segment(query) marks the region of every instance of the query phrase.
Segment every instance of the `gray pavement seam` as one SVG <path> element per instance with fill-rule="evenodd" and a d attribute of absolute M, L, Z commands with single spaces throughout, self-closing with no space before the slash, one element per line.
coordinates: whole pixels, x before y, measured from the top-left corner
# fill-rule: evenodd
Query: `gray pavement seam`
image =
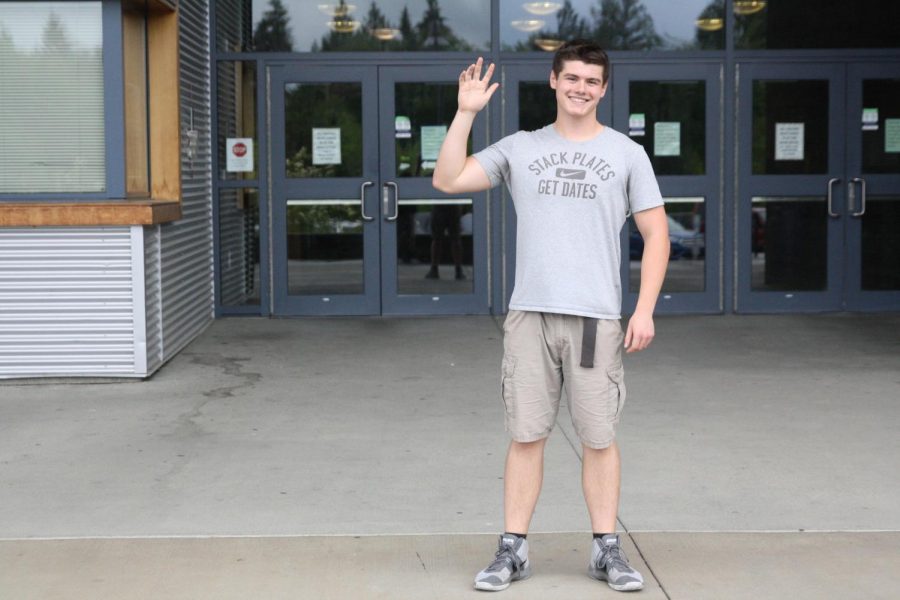
<path fill-rule="evenodd" d="M 617 520 L 625 531 L 627 535 L 632 542 L 639 555 L 649 571 L 651 575 L 656 582 L 660 589 L 668 600 L 672 600 L 662 581 L 658 577 L 648 559 L 643 552 L 632 534 L 622 520 L 617 515 Z"/>
<path fill-rule="evenodd" d="M 628 528 L 617 514 L 617 521 L 625 532 L 634 545 L 638 553 L 650 572 L 651 575 L 667 599 L 671 600 L 671 598 L 662 582 L 656 574 Z M 558 427 L 569 444 L 579 461 L 583 466 L 583 457 L 578 451 L 578 447 L 564 427 Z"/>

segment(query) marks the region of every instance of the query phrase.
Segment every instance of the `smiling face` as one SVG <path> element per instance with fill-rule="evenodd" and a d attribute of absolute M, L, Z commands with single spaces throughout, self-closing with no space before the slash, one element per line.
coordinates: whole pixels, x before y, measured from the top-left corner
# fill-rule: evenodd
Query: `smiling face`
<path fill-rule="evenodd" d="M 552 71 L 550 75 L 550 87 L 556 91 L 558 111 L 558 118 L 567 117 L 576 119 L 591 118 L 596 118 L 596 110 L 599 103 L 606 93 L 608 83 L 604 81 L 604 70 L 602 66 L 571 60 L 564 62 L 559 75 Z"/>

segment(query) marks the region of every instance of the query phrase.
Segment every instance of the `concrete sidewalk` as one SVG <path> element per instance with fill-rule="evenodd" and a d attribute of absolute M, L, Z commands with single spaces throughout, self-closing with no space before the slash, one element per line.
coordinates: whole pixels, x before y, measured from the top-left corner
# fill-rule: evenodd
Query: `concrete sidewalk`
<path fill-rule="evenodd" d="M 502 337 L 498 325 L 490 316 L 422 319 L 220 320 L 148 382 L 39 383 L 5 382 L 0 388 L 0 598 L 456 598 L 472 596 L 471 577 L 491 557 L 500 528 L 504 435 L 497 386 Z M 896 475 L 900 445 L 900 315 L 660 317 L 652 350 L 626 359 L 629 397 L 619 436 L 624 459 L 620 522 L 629 555 L 646 575 L 645 598 L 900 598 L 900 483 Z M 579 484 L 580 449 L 565 410 L 547 447 L 545 484 L 532 530 L 535 576 L 506 592 L 512 598 L 617 597 L 615 592 L 584 575 L 590 536 Z"/>

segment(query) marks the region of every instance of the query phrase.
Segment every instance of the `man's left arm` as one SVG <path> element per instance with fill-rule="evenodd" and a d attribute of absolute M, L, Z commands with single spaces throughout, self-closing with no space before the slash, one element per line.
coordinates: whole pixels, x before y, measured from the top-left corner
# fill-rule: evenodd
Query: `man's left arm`
<path fill-rule="evenodd" d="M 624 342 L 627 353 L 638 352 L 649 346 L 655 334 L 653 319 L 653 313 L 664 278 L 670 253 L 670 243 L 667 217 L 663 205 L 634 213 L 635 222 L 644 242 L 644 247 L 641 265 L 640 289 L 636 308 L 628 324 Z"/>

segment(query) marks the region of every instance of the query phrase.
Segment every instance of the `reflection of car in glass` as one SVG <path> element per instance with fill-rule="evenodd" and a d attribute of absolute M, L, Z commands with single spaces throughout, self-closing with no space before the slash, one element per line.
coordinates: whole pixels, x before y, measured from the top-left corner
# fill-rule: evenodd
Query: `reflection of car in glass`
<path fill-rule="evenodd" d="M 673 218 L 667 215 L 670 243 L 670 260 L 701 258 L 705 255 L 705 238 L 703 233 L 685 227 Z M 644 245 L 642 237 L 633 222 L 630 224 L 629 247 L 629 259 L 638 260 L 642 257 Z"/>

